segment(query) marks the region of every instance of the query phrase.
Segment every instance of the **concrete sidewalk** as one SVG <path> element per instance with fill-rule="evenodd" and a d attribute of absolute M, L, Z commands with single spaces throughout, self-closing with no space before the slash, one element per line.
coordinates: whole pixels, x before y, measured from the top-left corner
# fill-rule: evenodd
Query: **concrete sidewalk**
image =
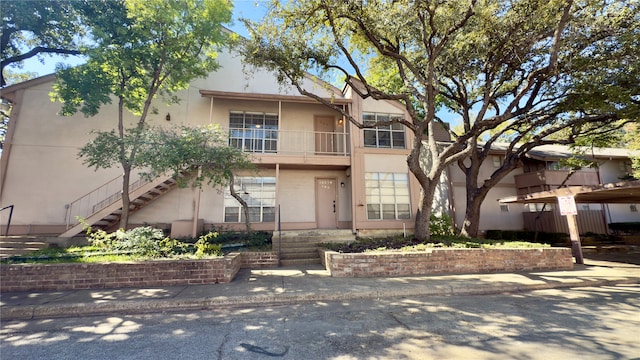
<path fill-rule="evenodd" d="M 283 305 L 302 302 L 321 301 L 332 301 L 409 296 L 434 296 L 490 294 L 556 288 L 599 286 L 640 283 L 640 266 L 638 262 L 628 263 L 586 259 L 584 265 L 575 265 L 573 270 L 563 271 L 516 273 L 422 276 L 383 278 L 332 278 L 322 266 L 287 267 L 259 270 L 242 269 L 230 284 L 197 285 L 144 288 L 4 293 L 0 295 L 0 317 L 1 321 L 42 318 L 82 316 L 115 313 L 137 313 L 192 310 L 239 306 L 256 306 Z"/>

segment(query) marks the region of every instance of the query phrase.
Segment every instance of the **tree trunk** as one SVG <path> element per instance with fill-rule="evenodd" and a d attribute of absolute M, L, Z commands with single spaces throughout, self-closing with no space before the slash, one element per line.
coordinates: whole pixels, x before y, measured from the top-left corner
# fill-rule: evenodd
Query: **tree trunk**
<path fill-rule="evenodd" d="M 435 183 L 437 186 L 437 182 L 431 181 L 425 186 L 423 186 L 423 195 L 416 216 L 414 234 L 415 238 L 422 241 L 426 241 L 430 239 L 430 227 L 429 229 L 430 218 L 432 211 L 432 205 L 435 192 Z"/>
<path fill-rule="evenodd" d="M 431 156 L 436 152 L 429 148 L 425 148 L 425 154 L 421 155 L 422 144 L 417 140 L 407 160 L 408 168 L 418 181 L 422 190 L 422 197 L 420 201 L 416 215 L 414 233 L 414 237 L 418 240 L 427 242 L 430 238 L 430 233 L 429 224 L 432 211 L 432 205 L 439 179 L 444 167 L 437 159 Z M 426 157 L 427 161 L 423 163 L 422 162 Z"/>
<path fill-rule="evenodd" d="M 122 189 L 122 212 L 120 218 L 120 223 L 119 228 L 126 230 L 128 226 L 128 220 L 129 218 L 130 206 L 129 187 L 131 170 L 129 167 L 125 167 L 124 169 Z"/>
<path fill-rule="evenodd" d="M 241 205 L 243 210 L 244 217 L 246 230 L 247 234 L 250 234 L 252 230 L 249 215 L 249 209 L 248 205 L 244 199 L 235 191 L 234 184 L 234 176 L 235 175 L 231 174 L 230 179 L 230 183 L 229 188 L 231 196 L 235 198 Z"/>
<path fill-rule="evenodd" d="M 467 197 L 465 215 L 461 232 L 461 236 L 472 237 L 478 237 L 480 217 L 481 213 L 480 208 L 488 193 L 488 190 L 485 191 L 481 189 L 471 192 L 467 191 Z"/>

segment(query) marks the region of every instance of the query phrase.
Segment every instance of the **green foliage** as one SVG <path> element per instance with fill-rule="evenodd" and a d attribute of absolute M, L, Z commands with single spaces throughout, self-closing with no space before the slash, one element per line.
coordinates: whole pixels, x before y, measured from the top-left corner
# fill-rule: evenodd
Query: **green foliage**
<path fill-rule="evenodd" d="M 536 239 L 536 231 L 510 230 L 486 230 L 486 236 L 488 239 L 505 240 L 510 241 L 525 240 L 530 242 L 547 243 L 553 245 L 559 245 L 567 243 L 569 235 L 565 233 L 557 233 L 537 232 L 537 241 Z"/>
<path fill-rule="evenodd" d="M 178 179 L 180 185 L 184 185 L 181 175 L 192 170 L 199 169 L 198 175 L 193 180 L 192 186 L 201 187 L 203 182 L 211 186 L 220 186 L 227 185 L 231 179 L 233 170 L 254 168 L 247 154 L 238 149 L 228 146 L 226 134 L 218 125 L 211 124 L 206 126 L 194 127 L 185 126 L 170 128 L 151 128 L 138 138 L 146 143 L 140 146 L 137 159 L 146 170 L 140 174 L 151 179 L 170 172 L 174 178 Z"/>
<path fill-rule="evenodd" d="M 130 112 L 141 117 L 143 123 L 150 106 L 150 101 L 158 95 L 165 95 L 166 100 L 173 102 L 178 100 L 170 97 L 178 91 L 186 88 L 191 80 L 204 76 L 217 68 L 216 47 L 227 41 L 227 36 L 220 24 L 231 21 L 231 5 L 225 0 L 186 0 L 182 1 L 144 0 L 122 0 L 123 7 L 115 7 L 95 16 L 92 32 L 92 45 L 83 50 L 87 57 L 87 65 L 60 69 L 58 82 L 55 87 L 54 98 L 63 102 L 62 114 L 70 115 L 79 110 L 89 117 L 95 115 L 101 106 L 111 102 L 110 94 L 115 95 Z"/>
<path fill-rule="evenodd" d="M 614 231 L 619 232 L 634 234 L 640 234 L 640 222 L 618 222 L 616 223 L 611 223 L 609 224 L 609 228 Z"/>
<path fill-rule="evenodd" d="M 196 250 L 195 255 L 199 258 L 206 256 L 218 256 L 222 255 L 222 245 L 214 243 L 219 234 L 215 232 L 209 232 L 199 238 L 195 245 L 196 245 Z"/>
<path fill-rule="evenodd" d="M 271 244 L 272 232 L 262 231 L 253 231 L 249 233 L 242 231 L 231 231 L 225 228 L 220 227 L 211 229 L 218 233 L 217 242 L 223 244 L 244 244 L 250 247 L 262 247 Z"/>
<path fill-rule="evenodd" d="M 456 230 L 451 217 L 447 214 L 443 214 L 439 215 L 431 214 L 430 217 L 429 224 L 430 232 L 432 236 L 452 236 L 456 234 Z"/>
<path fill-rule="evenodd" d="M 635 155 L 631 156 L 631 160 L 632 162 L 629 176 L 635 179 L 640 179 L 640 119 L 636 119 L 636 121 L 627 125 L 625 128 L 625 133 L 623 137 L 625 146 L 630 150 L 635 150 Z"/>
<path fill-rule="evenodd" d="M 167 254 L 167 246 L 171 244 L 165 236 L 162 230 L 149 227 L 139 227 L 125 231 L 120 229 L 113 233 L 107 233 L 102 230 L 89 233 L 88 237 L 90 244 L 100 249 L 111 251 L 125 251 L 149 257 L 161 257 Z"/>
<path fill-rule="evenodd" d="M 91 24 L 92 14 L 100 9 L 119 6 L 117 2 L 110 1 L 70 0 L 40 0 L 20 1 L 10 0 L 0 2 L 0 13 L 2 17 L 2 25 L 0 29 L 0 71 L 2 75 L 0 79 L 0 87 L 13 82 L 6 75 L 7 66 L 22 67 L 22 61 L 34 57 L 43 61 L 46 54 L 70 55 L 79 55 L 83 41 Z"/>

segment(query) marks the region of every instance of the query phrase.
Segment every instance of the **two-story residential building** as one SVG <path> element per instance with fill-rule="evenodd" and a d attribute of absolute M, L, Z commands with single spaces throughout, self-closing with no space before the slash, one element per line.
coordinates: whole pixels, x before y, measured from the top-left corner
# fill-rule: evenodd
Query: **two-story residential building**
<path fill-rule="evenodd" d="M 188 89 L 178 94 L 182 102 L 167 107 L 160 99 L 155 104 L 159 111 L 148 119 L 150 124 L 163 126 L 219 124 L 228 134 L 228 144 L 250 153 L 259 170 L 236 173 L 236 188 L 249 204 L 252 228 L 258 230 L 342 230 L 347 233 L 364 235 L 381 231 L 412 232 L 420 194 L 419 185 L 409 171 L 405 160 L 414 136 L 399 125 L 360 130 L 337 112 L 277 82 L 274 74 L 258 69 L 247 71 L 237 55 L 223 51 L 218 58 L 222 68 L 207 77 L 193 81 Z M 86 167 L 78 156 L 79 149 L 91 139 L 93 130 L 110 130 L 116 127 L 116 105 L 104 106 L 97 116 L 86 118 L 80 114 L 68 117 L 57 115 L 62 105 L 49 100 L 55 76 L 51 75 L 3 88 L 0 95 L 12 104 L 11 118 L 0 162 L 0 208 L 14 205 L 9 234 L 74 236 L 82 231 L 75 217 L 84 217 L 92 224 L 117 226 L 122 171 L 118 168 L 94 170 Z M 186 236 L 212 227 L 239 230 L 245 228 L 240 205 L 224 188 L 177 188 L 173 179 L 161 178 L 148 183 L 134 178 L 132 185 L 133 212 L 130 218 L 131 227 L 148 224 L 171 231 L 174 236 Z M 552 204 L 499 204 L 496 199 L 556 187 L 564 181 L 567 171 L 557 167 L 558 160 L 571 152 L 564 147 L 541 147 L 530 153 L 524 168 L 514 171 L 492 190 L 482 206 L 480 229 L 537 229 L 543 231 L 563 231 Z M 333 101 L 364 123 L 407 116 L 402 105 L 396 102 L 363 99 L 348 87 L 339 89 L 309 75 L 304 88 Z M 571 176 L 565 184 L 590 184 L 615 182 L 628 172 L 629 153 L 619 149 L 595 149 L 593 155 L 599 163 L 598 170 L 584 169 Z M 454 163 L 446 172 L 434 208 L 451 213 L 456 224 L 462 224 L 465 209 L 464 176 Z M 580 227 L 593 232 L 606 232 L 606 222 L 640 221 L 636 205 L 590 205 L 579 210 L 590 225 Z M 499 146 L 481 171 L 487 176 L 501 163 L 502 154 Z M 7 234 L 8 213 L 0 211 L 0 235 Z M 438 134 L 439 141 L 449 141 L 445 131 Z"/>
<path fill-rule="evenodd" d="M 273 74 L 259 69 L 246 72 L 240 57 L 224 51 L 219 58 L 221 68 L 207 77 L 193 81 L 188 89 L 180 93 L 181 103 L 169 106 L 157 101 L 158 114 L 148 117 L 149 124 L 165 126 L 218 124 L 229 133 L 229 145 L 250 153 L 259 170 L 236 173 L 236 188 L 249 203 L 252 228 L 259 230 L 343 229 L 355 234 L 378 230 L 411 231 L 418 202 L 419 186 L 408 170 L 406 159 L 412 139 L 412 133 L 397 125 L 361 130 L 346 121 L 340 114 L 299 93 L 293 88 L 281 87 Z M 86 167 L 78 156 L 79 149 L 91 139 L 93 130 L 110 130 L 116 127 L 116 105 L 104 106 L 96 116 L 87 118 L 80 114 L 67 117 L 58 115 L 61 105 L 50 100 L 54 76 L 50 75 L 1 89 L 1 96 L 12 103 L 11 119 L 0 166 L 0 207 L 13 205 L 14 211 L 9 233 L 73 236 L 82 230 L 75 217 L 80 216 L 95 224 L 117 224 L 122 171 L 118 168 L 94 170 Z M 190 235 L 193 223 L 198 231 L 214 226 L 229 229 L 244 229 L 240 204 L 224 189 L 177 188 L 171 179 L 158 179 L 150 183 L 134 180 L 131 194 L 135 210 L 130 217 L 131 226 L 149 224 L 172 231 L 177 236 Z M 361 98 L 349 88 L 337 89 L 309 75 L 305 87 L 341 106 L 364 123 L 405 116 L 403 107 L 398 103 Z M 2 222 L 1 233 L 6 234 L 6 213 L 0 213 Z"/>

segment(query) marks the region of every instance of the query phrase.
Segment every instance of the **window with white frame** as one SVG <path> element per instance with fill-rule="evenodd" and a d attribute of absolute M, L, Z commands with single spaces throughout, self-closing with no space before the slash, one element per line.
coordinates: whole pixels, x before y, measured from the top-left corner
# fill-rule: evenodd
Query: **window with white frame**
<path fill-rule="evenodd" d="M 367 128 L 363 129 L 365 147 L 388 148 L 406 149 L 405 138 L 405 126 L 399 123 L 395 123 L 387 125 L 381 125 L 374 128 Z M 377 122 L 388 122 L 396 120 L 401 120 L 404 116 L 397 114 L 373 113 L 363 113 L 363 125 L 371 125 Z"/>
<path fill-rule="evenodd" d="M 243 199 L 248 204 L 249 212 L 249 220 L 252 222 L 271 222 L 275 221 L 275 202 L 276 182 L 275 177 L 235 177 L 234 182 L 234 189 Z M 231 194 L 227 187 L 224 194 L 224 222 L 231 223 L 244 223 L 244 217 L 242 206 Z"/>
<path fill-rule="evenodd" d="M 229 117 L 229 146 L 237 148 L 246 152 L 269 153 L 273 153 L 277 152 L 278 127 L 278 114 L 255 112 L 249 112 L 231 111 Z"/>
<path fill-rule="evenodd" d="M 365 188 L 367 212 L 367 218 L 370 220 L 380 220 L 411 219 L 411 214 L 408 173 L 385 173 L 371 172 L 365 174 Z"/>
<path fill-rule="evenodd" d="M 496 168 L 500 168 L 502 165 L 502 161 L 503 163 L 502 157 L 497 155 L 493 155 L 492 157 L 493 167 Z"/>

